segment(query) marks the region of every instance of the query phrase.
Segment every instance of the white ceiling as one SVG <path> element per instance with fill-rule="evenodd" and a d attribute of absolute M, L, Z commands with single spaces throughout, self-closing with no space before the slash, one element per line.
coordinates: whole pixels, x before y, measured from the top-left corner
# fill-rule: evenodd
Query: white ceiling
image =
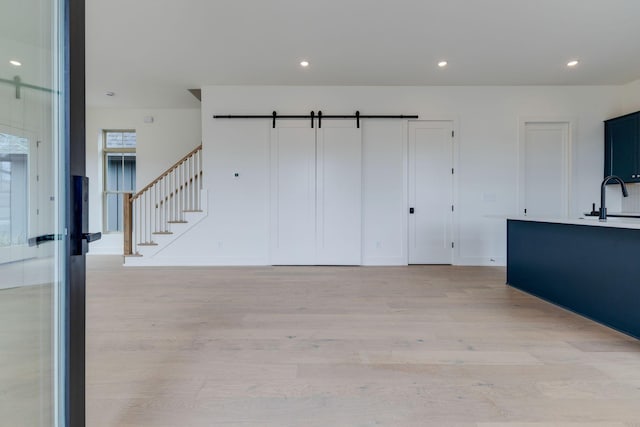
<path fill-rule="evenodd" d="M 267 85 L 580 85 L 623 84 L 640 78 L 640 0 L 242 0 L 87 0 L 87 102 L 94 106 L 143 107 L 196 107 L 199 103 L 186 90 L 214 84 Z M 578 67 L 569 70 L 565 63 L 574 58 L 581 60 Z M 435 64 L 443 58 L 450 62 L 448 67 L 440 70 Z M 301 58 L 312 62 L 308 69 L 299 68 Z M 117 95 L 110 98 L 103 94 L 113 90 Z"/>

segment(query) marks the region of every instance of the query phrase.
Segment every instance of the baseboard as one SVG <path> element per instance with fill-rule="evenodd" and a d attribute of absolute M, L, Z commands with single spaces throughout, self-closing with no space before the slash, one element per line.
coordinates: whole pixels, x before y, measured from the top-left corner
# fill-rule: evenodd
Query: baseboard
<path fill-rule="evenodd" d="M 502 266 L 502 267 L 506 266 L 506 257 L 458 257 L 454 265 L 463 266 Z"/>
<path fill-rule="evenodd" d="M 176 266 L 270 266 L 268 259 L 263 257 L 192 257 L 153 257 L 149 258 L 141 257 L 128 257 L 125 262 L 125 266 L 150 266 L 154 267 L 161 266 L 165 266 L 169 267 Z M 455 265 L 464 266 L 506 266 L 506 257 L 496 257 L 492 258 L 476 257 L 464 257 L 458 259 Z M 406 261 L 401 257 L 368 257 L 363 260 L 362 266 L 407 266 Z"/>
<path fill-rule="evenodd" d="M 263 266 L 269 265 L 266 258 L 216 257 L 173 257 L 169 258 L 155 257 L 148 258 L 142 257 L 126 257 L 124 265 L 134 267 L 139 266 L 143 267 L 150 266 L 155 267 L 200 266 Z"/>
<path fill-rule="evenodd" d="M 407 266 L 407 260 L 403 257 L 367 257 L 363 258 L 362 265 L 365 266 Z"/>

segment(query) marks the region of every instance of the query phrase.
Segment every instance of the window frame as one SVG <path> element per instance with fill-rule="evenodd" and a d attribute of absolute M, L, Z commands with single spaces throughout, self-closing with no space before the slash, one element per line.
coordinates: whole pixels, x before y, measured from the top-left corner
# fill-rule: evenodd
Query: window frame
<path fill-rule="evenodd" d="M 109 194 L 122 194 L 126 192 L 122 191 L 111 191 L 107 189 L 108 181 L 107 177 L 108 171 L 108 161 L 107 161 L 109 154 L 133 154 L 136 159 L 136 167 L 137 165 L 137 131 L 134 129 L 103 129 L 102 132 L 102 224 L 103 234 L 122 234 L 124 231 L 108 231 L 108 204 L 107 202 Z M 136 148 L 107 148 L 107 133 L 136 133 Z M 135 195 L 135 188 L 133 192 Z"/>

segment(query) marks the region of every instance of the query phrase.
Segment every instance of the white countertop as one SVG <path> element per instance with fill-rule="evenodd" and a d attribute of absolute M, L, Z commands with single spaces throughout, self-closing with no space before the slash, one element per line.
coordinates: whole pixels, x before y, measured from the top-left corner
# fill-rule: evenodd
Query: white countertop
<path fill-rule="evenodd" d="M 547 218 L 539 217 L 517 216 L 510 216 L 506 218 L 508 219 L 526 221 L 539 222 L 554 223 L 576 225 L 580 225 L 617 228 L 640 229 L 640 219 L 628 218 L 607 218 L 607 221 L 601 222 L 598 217 L 561 218 Z"/>

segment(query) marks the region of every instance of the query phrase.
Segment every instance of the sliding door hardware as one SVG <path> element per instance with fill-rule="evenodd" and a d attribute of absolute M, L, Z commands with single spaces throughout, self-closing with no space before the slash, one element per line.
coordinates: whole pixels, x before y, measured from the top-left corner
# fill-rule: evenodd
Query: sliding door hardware
<path fill-rule="evenodd" d="M 278 119 L 310 119 L 312 129 L 314 125 L 313 122 L 316 116 L 318 120 L 318 128 L 321 128 L 322 124 L 322 119 L 352 119 L 356 121 L 356 127 L 360 129 L 360 120 L 363 119 L 418 119 L 419 115 L 362 115 L 359 110 L 352 115 L 323 115 L 322 111 L 318 111 L 317 117 L 313 111 L 307 115 L 278 115 L 276 111 L 273 111 L 271 115 L 213 115 L 213 119 L 272 119 L 272 128 L 276 128 L 276 123 Z"/>

